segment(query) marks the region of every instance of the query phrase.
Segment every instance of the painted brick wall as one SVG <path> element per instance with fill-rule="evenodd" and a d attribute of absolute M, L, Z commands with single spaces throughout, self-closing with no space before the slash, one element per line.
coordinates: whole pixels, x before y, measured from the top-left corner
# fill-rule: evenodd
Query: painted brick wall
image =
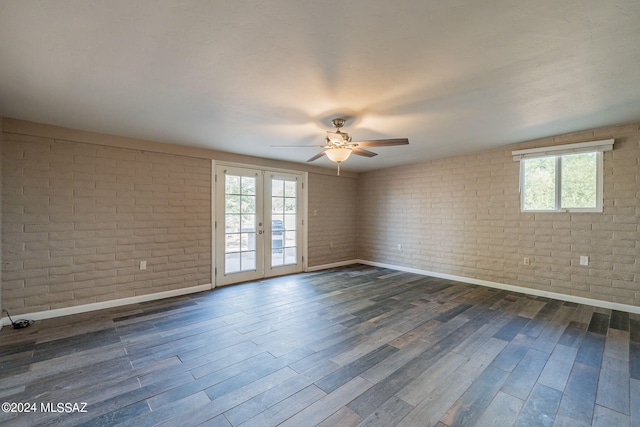
<path fill-rule="evenodd" d="M 2 213 L 3 201 L 2 196 L 3 178 L 2 167 L 3 149 L 3 145 L 4 136 L 2 130 L 3 122 L 3 118 L 4 117 L 0 116 L 0 224 L 2 224 Z M 2 251 L 2 234 L 0 229 L 0 319 L 4 316 L 3 308 L 2 291 L 2 262 L 3 258 Z M 0 321 L 0 329 L 2 329 L 2 321 Z"/>
<path fill-rule="evenodd" d="M 592 130 L 514 145 L 506 148 L 366 173 L 359 180 L 358 258 L 366 260 L 560 293 L 640 306 L 640 136 L 638 124 Z M 604 154 L 604 213 L 521 213 L 519 206 L 519 163 L 512 160 L 511 150 L 611 138 L 615 138 L 614 151 Z M 590 266 L 579 266 L 579 255 L 590 255 Z M 531 265 L 523 265 L 523 257 L 530 257 Z"/>
<path fill-rule="evenodd" d="M 357 179 L 340 176 L 334 176 L 309 173 L 308 191 L 309 195 L 308 215 L 309 221 L 309 243 L 308 247 L 310 267 L 356 259 L 356 238 L 358 213 L 357 208 Z"/>
<path fill-rule="evenodd" d="M 211 283 L 211 165 L 209 160 L 4 133 L 3 169 L 3 196 L 3 307 L 16 314 L 41 311 L 183 288 Z M 141 271 L 138 264 L 143 260 L 147 260 L 148 270 Z"/>

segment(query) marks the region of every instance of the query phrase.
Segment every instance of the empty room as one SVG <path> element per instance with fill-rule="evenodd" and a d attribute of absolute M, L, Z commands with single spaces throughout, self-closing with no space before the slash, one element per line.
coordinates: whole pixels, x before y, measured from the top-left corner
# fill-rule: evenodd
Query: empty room
<path fill-rule="evenodd" d="M 623 0 L 400 2 L 137 0 L 0 0 L 0 404 L 0 424 L 10 426 L 360 426 L 447 427 L 470 426 L 640 426 L 640 2 Z"/>

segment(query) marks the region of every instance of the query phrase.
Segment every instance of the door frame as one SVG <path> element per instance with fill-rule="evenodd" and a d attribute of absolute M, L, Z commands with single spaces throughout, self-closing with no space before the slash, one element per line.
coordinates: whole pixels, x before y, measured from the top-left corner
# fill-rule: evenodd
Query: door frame
<path fill-rule="evenodd" d="M 224 206 L 217 206 L 216 200 L 217 196 L 216 192 L 217 180 L 220 179 L 217 175 L 217 167 L 244 168 L 249 169 L 262 170 L 265 174 L 269 172 L 291 175 L 295 175 L 300 178 L 301 188 L 298 202 L 301 218 L 302 216 L 302 227 L 299 248 L 302 251 L 301 256 L 301 267 L 300 272 L 304 272 L 308 271 L 308 172 L 241 163 L 212 160 L 211 201 L 211 265 L 212 289 L 222 285 L 218 280 L 223 270 L 224 266 L 217 265 L 218 260 L 217 251 L 225 249 L 217 247 L 217 226 L 224 226 L 217 224 L 218 214 L 217 209 L 224 209 Z M 275 277 L 266 275 L 266 270 L 272 266 L 264 266 L 265 273 L 262 277 Z M 283 275 L 290 274 L 285 272 Z"/>

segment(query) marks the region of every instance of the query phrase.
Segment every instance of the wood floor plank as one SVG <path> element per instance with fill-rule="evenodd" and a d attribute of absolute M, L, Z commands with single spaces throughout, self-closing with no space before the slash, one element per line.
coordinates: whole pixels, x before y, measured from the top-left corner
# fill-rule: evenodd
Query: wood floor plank
<path fill-rule="evenodd" d="M 609 327 L 610 316 L 602 313 L 594 312 L 590 323 L 588 327 L 588 332 L 590 332 L 601 335 L 606 335 Z"/>
<path fill-rule="evenodd" d="M 605 336 L 601 334 L 597 334 L 592 332 L 587 332 L 584 337 L 576 356 L 576 362 L 598 368 L 600 367 L 605 347 Z"/>
<path fill-rule="evenodd" d="M 517 316 L 511 320 L 497 332 L 493 336 L 496 338 L 509 342 L 513 340 L 524 326 L 529 323 L 530 319 L 525 317 Z"/>
<path fill-rule="evenodd" d="M 178 418 L 180 419 L 189 418 L 195 413 L 199 412 L 200 409 L 211 402 L 208 396 L 203 392 L 198 392 L 147 413 L 134 417 L 126 419 L 122 422 L 115 425 L 119 427 L 152 427 L 169 420 Z"/>
<path fill-rule="evenodd" d="M 507 344 L 502 340 L 492 338 L 488 338 L 487 340 L 477 351 L 470 355 L 468 360 L 456 371 L 474 381 L 488 366 L 493 366 L 504 371 L 502 368 L 495 364 L 496 359 L 502 352 Z"/>
<path fill-rule="evenodd" d="M 372 383 L 359 377 L 356 377 L 339 388 L 323 397 L 318 400 L 282 423 L 280 427 L 298 427 L 304 425 L 314 425 L 318 424 L 342 408 L 345 401 L 350 401 L 371 388 Z"/>
<path fill-rule="evenodd" d="M 246 421 L 236 425 L 244 427 L 252 427 L 273 426 L 278 425 L 326 396 L 327 395 L 314 385 L 311 385 L 298 391 L 287 398 L 269 407 L 265 410 L 260 412 Z"/>
<path fill-rule="evenodd" d="M 627 331 L 615 329 L 609 329 L 605 343 L 604 355 L 609 357 L 627 361 L 629 360 L 629 345 L 630 341 L 629 336 L 629 332 Z"/>
<path fill-rule="evenodd" d="M 531 395 L 526 402 L 515 423 L 515 427 L 551 427 L 554 423 L 557 410 L 559 406 L 562 395 L 561 391 L 551 388 L 541 384 L 536 384 L 533 389 Z"/>
<path fill-rule="evenodd" d="M 262 377 L 250 384 L 239 385 L 236 389 L 228 390 L 223 394 L 217 394 L 214 398 L 209 389 L 205 390 L 211 402 L 205 406 L 202 406 L 196 413 L 192 413 L 189 418 L 189 423 L 196 425 L 214 418 L 273 387 L 277 387 L 283 382 L 295 376 L 295 372 L 287 367 Z"/>
<path fill-rule="evenodd" d="M 629 373 L 629 365 L 627 361 L 607 356 L 605 356 L 603 360 L 598 383 L 596 404 L 624 414 L 629 415 L 630 406 Z"/>
<path fill-rule="evenodd" d="M 635 379 L 630 379 L 630 405 L 631 427 L 640 427 L 640 381 Z"/>
<path fill-rule="evenodd" d="M 531 347 L 544 352 L 551 353 L 568 326 L 570 322 L 571 315 L 575 312 L 575 308 L 571 308 L 563 306 L 555 313 L 552 319 L 540 333 Z"/>
<path fill-rule="evenodd" d="M 297 374 L 279 384 L 277 387 L 272 387 L 250 398 L 225 412 L 224 415 L 233 425 L 241 424 L 289 398 L 305 389 L 309 388 L 315 381 L 323 377 L 328 372 L 333 371 L 321 369 L 316 372 L 307 372 L 304 374 Z M 324 396 L 324 392 L 318 391 L 318 398 Z M 319 390 L 314 384 L 313 390 Z"/>
<path fill-rule="evenodd" d="M 615 329 L 625 331 L 629 331 L 630 325 L 630 320 L 629 313 L 616 310 L 612 310 L 612 314 L 611 315 L 609 329 Z"/>
<path fill-rule="evenodd" d="M 509 394 L 522 400 L 526 400 L 530 393 L 544 367 L 549 357 L 549 354 L 536 349 L 530 348 L 515 369 L 510 373 L 501 390 Z"/>
<path fill-rule="evenodd" d="M 609 427 L 613 426 L 620 427 L 629 427 L 631 421 L 629 416 L 615 411 L 608 408 L 596 405 L 592 427 Z"/>
<path fill-rule="evenodd" d="M 477 379 L 453 405 L 449 409 L 440 421 L 446 425 L 463 427 L 475 425 L 478 421 L 498 392 L 508 376 L 507 372 L 488 366 Z"/>
<path fill-rule="evenodd" d="M 570 347 L 578 347 L 581 341 L 586 330 L 587 326 L 586 324 L 574 321 L 570 321 L 558 341 L 558 344 L 563 345 Z"/>
<path fill-rule="evenodd" d="M 439 421 L 449 409 L 464 393 L 471 385 L 473 381 L 455 371 L 446 383 L 440 383 L 430 392 L 428 397 L 424 399 L 398 423 L 398 427 L 409 427 L 422 426 L 445 425 Z"/>
<path fill-rule="evenodd" d="M 630 364 L 629 368 L 630 372 L 630 377 L 637 380 L 640 380 L 640 343 L 631 342 L 629 348 L 629 358 Z"/>
<path fill-rule="evenodd" d="M 429 362 L 421 358 L 414 358 L 403 367 L 395 371 L 381 382 L 374 385 L 370 383 L 372 385 L 367 390 L 356 397 L 353 401 L 349 403 L 348 407 L 363 418 L 367 417 L 379 407 L 429 366 Z"/>
<path fill-rule="evenodd" d="M 445 383 L 456 370 L 469 359 L 459 355 L 453 354 L 451 357 L 443 358 L 439 360 L 427 369 L 420 375 L 409 383 L 395 394 L 413 406 L 416 406 L 429 397 L 440 384 Z"/>
<path fill-rule="evenodd" d="M 372 427 L 395 426 L 410 412 L 415 408 L 396 396 L 394 396 L 386 402 L 376 411 L 363 420 L 357 425 L 360 427 Z"/>
<path fill-rule="evenodd" d="M 561 344 L 558 344 L 549 358 L 545 366 L 538 379 L 538 383 L 555 389 L 561 392 L 565 389 L 566 384 L 578 351 L 578 348 L 574 347 L 568 347 Z"/>
<path fill-rule="evenodd" d="M 630 341 L 634 343 L 640 343 L 640 319 L 632 318 L 630 318 Z"/>
<path fill-rule="evenodd" d="M 187 427 L 193 425 L 225 427 L 238 426 L 429 426 L 450 427 L 462 425 L 561 426 L 640 425 L 640 315 L 489 288 L 383 268 L 355 265 L 234 285 L 190 295 L 40 321 L 23 330 L 4 328 L 0 331 L 0 397 L 7 402 L 87 402 L 87 413 L 63 414 L 41 412 L 36 414 L 0 413 L 0 423 L 7 426 L 152 425 Z"/>
<path fill-rule="evenodd" d="M 348 382 L 352 378 L 359 375 L 373 366 L 377 364 L 398 351 L 395 347 L 386 344 L 364 355 L 358 359 L 344 366 L 321 379 L 315 383 L 323 392 L 329 393 Z"/>
<path fill-rule="evenodd" d="M 561 400 L 557 415 L 562 422 L 574 423 L 576 425 L 591 425 L 595 403 L 597 387 L 599 376 L 599 369 L 592 366 L 586 365 L 576 362 L 569 377 L 565 391 Z"/>
<path fill-rule="evenodd" d="M 344 407 L 338 411 L 316 426 L 319 427 L 354 427 L 359 425 L 362 420 L 362 418 L 348 408 Z"/>
<path fill-rule="evenodd" d="M 533 338 L 523 334 L 519 334 L 510 341 L 491 364 L 494 366 L 508 372 L 512 372 L 527 353 L 533 341 Z"/>
<path fill-rule="evenodd" d="M 480 427 L 508 427 L 513 426 L 523 406 L 524 401 L 508 394 L 502 392 L 498 392 L 492 401 L 478 420 L 475 426 Z"/>

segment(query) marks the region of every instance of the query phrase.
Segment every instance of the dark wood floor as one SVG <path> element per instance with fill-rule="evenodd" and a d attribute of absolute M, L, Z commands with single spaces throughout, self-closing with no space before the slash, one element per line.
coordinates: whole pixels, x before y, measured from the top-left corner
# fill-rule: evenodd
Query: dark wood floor
<path fill-rule="evenodd" d="M 383 269 L 358 265 L 344 268 L 285 277 L 227 287 L 195 295 L 43 321 L 21 331 L 6 327 L 0 332 L 0 401 L 35 405 L 35 413 L 0 412 L 0 424 L 27 426 L 113 425 L 134 426 L 356 426 L 640 426 L 640 316 Z M 79 404 L 62 408 L 62 413 L 42 411 L 58 403 Z"/>

